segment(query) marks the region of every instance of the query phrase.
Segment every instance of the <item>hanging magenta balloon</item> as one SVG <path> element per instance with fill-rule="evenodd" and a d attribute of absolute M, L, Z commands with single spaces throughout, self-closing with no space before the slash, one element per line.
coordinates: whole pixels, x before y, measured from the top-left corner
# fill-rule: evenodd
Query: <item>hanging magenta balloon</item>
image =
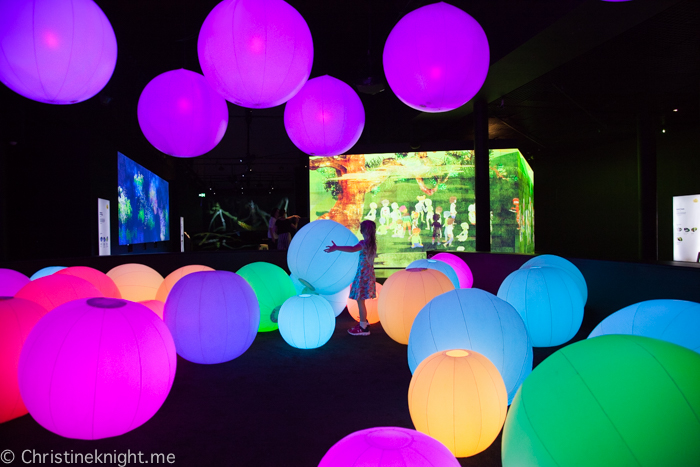
<path fill-rule="evenodd" d="M 313 60 L 313 42 L 308 26 L 297 10 L 282 0 L 224 0 L 209 13 L 200 31 L 198 41 L 198 56 L 203 73 L 213 88 L 230 102 L 247 108 L 269 108 L 285 103 L 300 90 L 309 77 Z"/>
<path fill-rule="evenodd" d="M 13 0 L 0 2 L 0 81 L 17 93 L 32 100 L 52 104 L 71 104 L 85 101 L 99 92 L 109 81 L 116 65 L 117 51 L 116 37 L 109 21 L 100 8 L 91 0 Z"/>
<path fill-rule="evenodd" d="M 347 84 L 335 78 L 326 75 L 309 80 L 299 92 L 285 105 L 284 122 L 287 133 L 294 144 L 305 153 L 316 156 L 336 156 L 349 150 L 358 141 L 364 128 L 365 116 L 363 105 L 357 93 Z"/>
<path fill-rule="evenodd" d="M 142 91 L 138 104 L 138 119 L 143 134 L 152 145 L 163 153 L 177 157 L 195 157 L 210 152 L 220 141 L 226 132 L 228 121 L 228 109 L 225 99 L 213 90 L 203 75 L 184 69 L 179 69 L 166 72 L 155 77 Z"/>
<path fill-rule="evenodd" d="M 401 101 L 412 108 L 426 112 L 444 112 L 460 107 L 471 99 L 483 85 L 489 66 L 489 47 L 487 37 L 477 21 L 459 8 L 441 2 L 419 8 L 403 17 L 392 30 L 387 39 L 383 54 L 384 69 L 389 86 Z"/>

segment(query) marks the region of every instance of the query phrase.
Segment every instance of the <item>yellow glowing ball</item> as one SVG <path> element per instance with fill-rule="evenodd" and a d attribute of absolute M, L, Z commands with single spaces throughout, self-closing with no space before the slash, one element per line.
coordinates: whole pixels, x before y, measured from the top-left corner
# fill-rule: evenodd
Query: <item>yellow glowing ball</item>
<path fill-rule="evenodd" d="M 419 268 L 396 271 L 385 282 L 378 300 L 378 315 L 383 328 L 392 339 L 402 344 L 408 345 L 411 328 L 414 320 L 419 311 L 433 298 L 454 289 L 454 285 L 446 275 L 436 270 Z"/>
<path fill-rule="evenodd" d="M 155 299 L 164 303 L 173 286 L 183 277 L 190 273 L 204 271 L 213 271 L 214 269 L 207 266 L 199 265 L 188 265 L 177 269 L 166 276 L 159 287 L 156 294 Z"/>
<path fill-rule="evenodd" d="M 148 308 L 156 314 L 161 320 L 163 319 L 164 307 L 165 303 L 159 300 L 146 300 L 138 302 L 140 303 Z"/>
<path fill-rule="evenodd" d="M 369 299 L 365 300 L 365 304 L 367 311 L 367 317 L 369 324 L 374 324 L 380 321 L 378 310 L 378 302 L 380 293 L 382 286 L 380 283 L 376 282 L 376 291 L 377 297 L 374 299 Z M 358 301 L 349 298 L 347 302 L 347 307 L 350 314 L 356 321 L 360 321 Z"/>
<path fill-rule="evenodd" d="M 106 273 L 113 280 L 120 292 L 123 299 L 137 302 L 155 299 L 158 290 L 164 279 L 159 273 L 150 267 L 142 264 L 132 263 L 128 263 L 115 267 Z"/>
<path fill-rule="evenodd" d="M 408 395 L 409 411 L 416 430 L 428 435 L 443 443 L 456 457 L 466 457 L 475 455 L 487 449 L 494 441 L 502 429 L 507 414 L 507 393 L 505 384 L 494 364 L 484 356 L 471 350 L 455 349 L 436 352 L 421 362 L 414 373 L 410 383 Z"/>

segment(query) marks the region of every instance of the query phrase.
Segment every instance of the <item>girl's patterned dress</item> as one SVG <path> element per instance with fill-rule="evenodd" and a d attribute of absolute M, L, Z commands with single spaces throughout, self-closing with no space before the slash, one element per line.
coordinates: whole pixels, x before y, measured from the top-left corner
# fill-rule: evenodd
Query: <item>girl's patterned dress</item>
<path fill-rule="evenodd" d="M 352 284 L 349 298 L 356 300 L 371 299 L 376 297 L 376 281 L 374 269 L 372 262 L 368 261 L 364 246 L 364 241 L 363 239 L 360 252 L 357 272 Z"/>

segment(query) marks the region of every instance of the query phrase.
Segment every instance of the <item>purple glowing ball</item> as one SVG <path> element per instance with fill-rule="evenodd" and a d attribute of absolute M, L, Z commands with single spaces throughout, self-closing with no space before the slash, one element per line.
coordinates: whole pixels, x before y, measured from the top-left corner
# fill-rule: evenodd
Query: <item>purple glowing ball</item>
<path fill-rule="evenodd" d="M 457 275 L 459 280 L 459 288 L 471 288 L 473 284 L 473 274 L 467 263 L 458 256 L 450 253 L 444 253 L 439 253 L 431 257 L 432 260 L 442 261 L 453 268 Z"/>
<path fill-rule="evenodd" d="M 31 281 L 28 277 L 21 273 L 11 269 L 0 268 L 0 297 L 12 297 L 24 286 Z"/>
<path fill-rule="evenodd" d="M 299 92 L 286 103 L 284 115 L 284 122 L 287 133 L 294 144 L 305 153 L 316 156 L 335 156 L 346 152 L 358 141 L 364 128 L 365 114 L 361 100 L 355 91 L 347 84 L 335 78 L 326 75 L 309 80 Z"/>
<path fill-rule="evenodd" d="M 426 112 L 445 112 L 462 106 L 472 98 L 482 86 L 487 75 L 489 64 L 489 47 L 487 37 L 478 22 L 462 10 L 446 3 L 441 2 L 419 8 L 403 17 L 395 26 L 387 39 L 383 54 L 384 69 L 389 86 L 401 101 L 412 108 Z"/>
<path fill-rule="evenodd" d="M 0 2 L 0 81 L 17 93 L 32 100 L 52 104 L 70 104 L 85 101 L 99 92 L 109 81 L 116 65 L 117 51 L 116 37 L 109 21 L 100 8 L 91 0 L 7 0 Z"/>
<path fill-rule="evenodd" d="M 220 141 L 226 132 L 228 121 L 228 109 L 225 99 L 211 88 L 203 75 L 184 69 L 179 69 L 166 72 L 155 77 L 142 91 L 138 104 L 138 119 L 143 134 L 154 147 L 165 154 L 177 157 L 195 157 L 210 152 Z"/>
<path fill-rule="evenodd" d="M 268 108 L 283 104 L 298 92 L 306 82 L 310 74 L 313 60 L 313 42 L 308 26 L 302 16 L 290 5 L 282 0 L 224 0 L 209 13 L 199 33 L 198 44 L 199 61 L 204 75 L 214 89 L 231 103 L 250 108 Z"/>

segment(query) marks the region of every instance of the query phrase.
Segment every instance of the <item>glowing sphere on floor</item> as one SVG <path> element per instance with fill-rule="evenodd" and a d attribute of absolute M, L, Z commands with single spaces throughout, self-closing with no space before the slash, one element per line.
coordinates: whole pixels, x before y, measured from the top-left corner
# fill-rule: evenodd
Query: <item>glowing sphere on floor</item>
<path fill-rule="evenodd" d="M 35 101 L 52 104 L 71 104 L 84 101 L 97 94 L 109 81 L 116 65 L 117 51 L 116 37 L 109 21 L 97 4 L 91 0 L 74 0 L 70 1 L 54 0 L 14 0 L 0 2 L 0 81 L 17 93 Z"/>
<path fill-rule="evenodd" d="M 28 277 L 21 273 L 12 269 L 0 268 L 0 297 L 11 297 L 30 281 Z"/>
<path fill-rule="evenodd" d="M 637 303 L 624 308 L 606 317 L 590 334 L 588 338 L 611 334 L 626 334 L 642 336 L 660 339 L 669 342 L 700 352 L 700 303 L 681 300 L 650 300 Z"/>
<path fill-rule="evenodd" d="M 173 337 L 178 355 L 194 363 L 209 364 L 223 363 L 237 358 L 249 348 L 256 336 L 260 320 L 260 313 L 257 299 L 252 288 L 243 277 L 228 271 L 202 271 L 186 275 L 175 284 L 169 295 L 164 308 L 164 321 L 170 330 Z"/>
<path fill-rule="evenodd" d="M 280 266 L 265 262 L 255 262 L 244 266 L 237 271 L 238 275 L 245 279 L 252 288 L 257 298 L 260 312 L 260 320 L 258 332 L 268 332 L 278 329 L 278 319 L 279 309 L 286 300 L 296 294 L 295 288 L 286 272 Z"/>
<path fill-rule="evenodd" d="M 359 252 L 349 253 L 337 251 L 330 253 L 324 251 L 326 247 L 331 245 L 332 240 L 337 246 L 355 246 L 358 242 L 358 238 L 348 228 L 337 222 L 330 220 L 316 220 L 302 227 L 293 238 L 287 253 L 287 263 L 292 274 L 312 292 L 328 295 L 337 293 L 352 283 L 358 267 Z"/>
<path fill-rule="evenodd" d="M 410 332 L 415 318 L 421 309 L 436 296 L 454 290 L 454 286 L 448 277 L 439 271 L 430 269 L 406 269 L 395 272 L 385 281 L 378 302 L 378 315 L 383 328 L 392 339 L 402 344 L 408 344 Z"/>
<path fill-rule="evenodd" d="M 431 259 L 421 259 L 411 262 L 405 269 L 418 268 L 422 268 L 438 270 L 447 276 L 453 284 L 456 289 L 460 288 L 460 284 L 459 279 L 453 267 L 442 261 Z"/>
<path fill-rule="evenodd" d="M 22 400 L 17 375 L 21 350 L 31 330 L 46 312 L 41 306 L 31 301 L 19 298 L 0 297 L 0 424 L 28 413 Z"/>
<path fill-rule="evenodd" d="M 134 263 L 126 263 L 113 268 L 106 273 L 115 283 L 121 294 L 124 299 L 136 302 L 155 299 L 159 288 L 164 280 L 160 274 L 151 267 L 142 264 Z"/>
<path fill-rule="evenodd" d="M 18 376 L 22 398 L 30 414 L 43 427 L 61 436 L 82 439 L 98 439 L 121 435 L 138 427 L 147 421 L 158 411 L 172 387 L 176 369 L 176 354 L 172 338 L 165 324 L 152 312 L 142 305 L 124 300 L 108 298 L 78 299 L 57 307 L 38 322 L 28 336 L 20 357 Z"/>
<path fill-rule="evenodd" d="M 318 295 L 304 294 L 286 299 L 279 312 L 279 331 L 284 340 L 293 347 L 301 349 L 313 349 L 323 346 L 331 337 L 335 329 L 335 316 L 330 303 Z"/>
<path fill-rule="evenodd" d="M 349 297 L 351 286 L 349 286 L 344 289 L 334 294 L 326 295 L 319 295 L 330 303 L 336 317 L 340 315 L 344 309 L 348 306 Z"/>
<path fill-rule="evenodd" d="M 680 346 L 656 339 L 627 335 L 608 335 L 580 341 L 562 348 L 538 365 L 524 382 L 510 407 L 502 438 L 502 460 L 504 466 L 583 465 L 696 465 L 700 456 L 700 421 L 697 415 L 700 409 L 700 354 Z"/>
<path fill-rule="evenodd" d="M 63 268 L 54 274 L 60 275 L 65 274 L 81 278 L 86 280 L 92 284 L 107 298 L 122 298 L 118 288 L 112 279 L 104 273 L 96 269 L 82 266 Z"/>
<path fill-rule="evenodd" d="M 399 99 L 408 106 L 424 112 L 443 112 L 455 109 L 465 104 L 479 91 L 487 75 L 489 64 L 489 47 L 486 35 L 478 22 L 464 11 L 444 2 L 424 6 L 405 15 L 393 28 L 386 41 L 383 54 L 384 69 L 389 86 Z"/>
<path fill-rule="evenodd" d="M 375 284 L 376 288 L 377 298 L 365 300 L 365 304 L 367 313 L 367 319 L 370 324 L 374 324 L 380 321 L 378 309 L 379 296 L 383 286 L 377 282 Z M 359 306 L 356 300 L 348 298 L 347 303 L 348 312 L 356 321 L 360 322 L 359 310 Z"/>
<path fill-rule="evenodd" d="M 545 254 L 534 257 L 522 265 L 520 269 L 525 269 L 533 267 L 540 267 L 544 266 L 549 267 L 557 267 L 566 271 L 574 280 L 582 295 L 584 306 L 587 301 L 588 294 L 587 285 L 584 276 L 574 264 L 564 258 L 554 255 Z"/>
<path fill-rule="evenodd" d="M 86 280 L 76 276 L 68 275 L 58 275 L 54 274 L 31 281 L 16 293 L 15 297 L 33 301 L 41 306 L 48 312 L 65 303 L 82 298 L 103 297 L 104 295 L 92 284 Z"/>
<path fill-rule="evenodd" d="M 372 467 L 416 466 L 427 467 L 459 467 L 459 463 L 453 454 L 441 443 L 433 438 L 418 431 L 397 427 L 377 427 L 354 432 L 339 441 L 329 449 L 322 459 L 318 467 L 355 467 L 359 466 Z"/>
<path fill-rule="evenodd" d="M 435 353 L 422 361 L 416 369 L 410 383 L 408 395 L 409 413 L 417 430 L 430 436 L 441 442 L 457 457 L 468 457 L 482 452 L 492 444 L 500 432 L 506 417 L 507 407 L 507 394 L 505 385 L 497 369 L 490 360 L 475 351 L 462 349 L 453 349 Z"/>
<path fill-rule="evenodd" d="M 163 316 L 165 303 L 159 300 L 147 300 L 138 302 L 145 306 L 152 311 L 161 319 L 163 319 Z"/>
<path fill-rule="evenodd" d="M 485 356 L 496 366 L 504 381 L 508 394 L 509 403 L 524 380 L 532 372 L 533 362 L 533 351 L 524 322 L 518 313 L 510 304 L 487 292 L 479 289 L 456 289 L 433 298 L 417 315 L 412 326 L 408 346 L 408 364 L 413 373 L 422 360 L 439 351 L 458 348 L 476 351 Z"/>
<path fill-rule="evenodd" d="M 214 271 L 214 269 L 210 267 L 202 265 L 187 265 L 177 269 L 166 276 L 156 292 L 155 300 L 165 302 L 173 286 L 183 277 L 194 272 L 207 271 Z"/>
<path fill-rule="evenodd" d="M 533 347 L 549 347 L 564 344 L 574 337 L 580 328 L 583 318 L 584 306 L 580 292 L 571 276 L 562 269 L 554 267 L 533 267 L 515 271 L 506 277 L 498 291 L 498 297 L 508 302 L 518 311 L 526 325 Z"/>
<path fill-rule="evenodd" d="M 53 274 L 56 272 L 66 268 L 65 266 L 48 266 L 50 267 L 45 267 L 35 272 L 30 278 L 32 281 L 39 278 L 48 276 Z"/>
<path fill-rule="evenodd" d="M 290 5 L 282 0 L 225 0 L 214 7 L 205 20 L 200 31 L 197 45 L 199 60 L 204 75 L 212 87 L 227 100 L 237 105 L 250 108 L 269 108 L 285 103 L 301 89 L 309 77 L 313 60 L 313 44 L 310 31 L 303 17 Z"/>
<path fill-rule="evenodd" d="M 433 260 L 445 262 L 453 268 L 458 277 L 460 285 L 458 286 L 461 288 L 471 288 L 473 284 L 473 274 L 466 262 L 456 255 L 448 253 L 439 253 L 429 258 Z"/>

